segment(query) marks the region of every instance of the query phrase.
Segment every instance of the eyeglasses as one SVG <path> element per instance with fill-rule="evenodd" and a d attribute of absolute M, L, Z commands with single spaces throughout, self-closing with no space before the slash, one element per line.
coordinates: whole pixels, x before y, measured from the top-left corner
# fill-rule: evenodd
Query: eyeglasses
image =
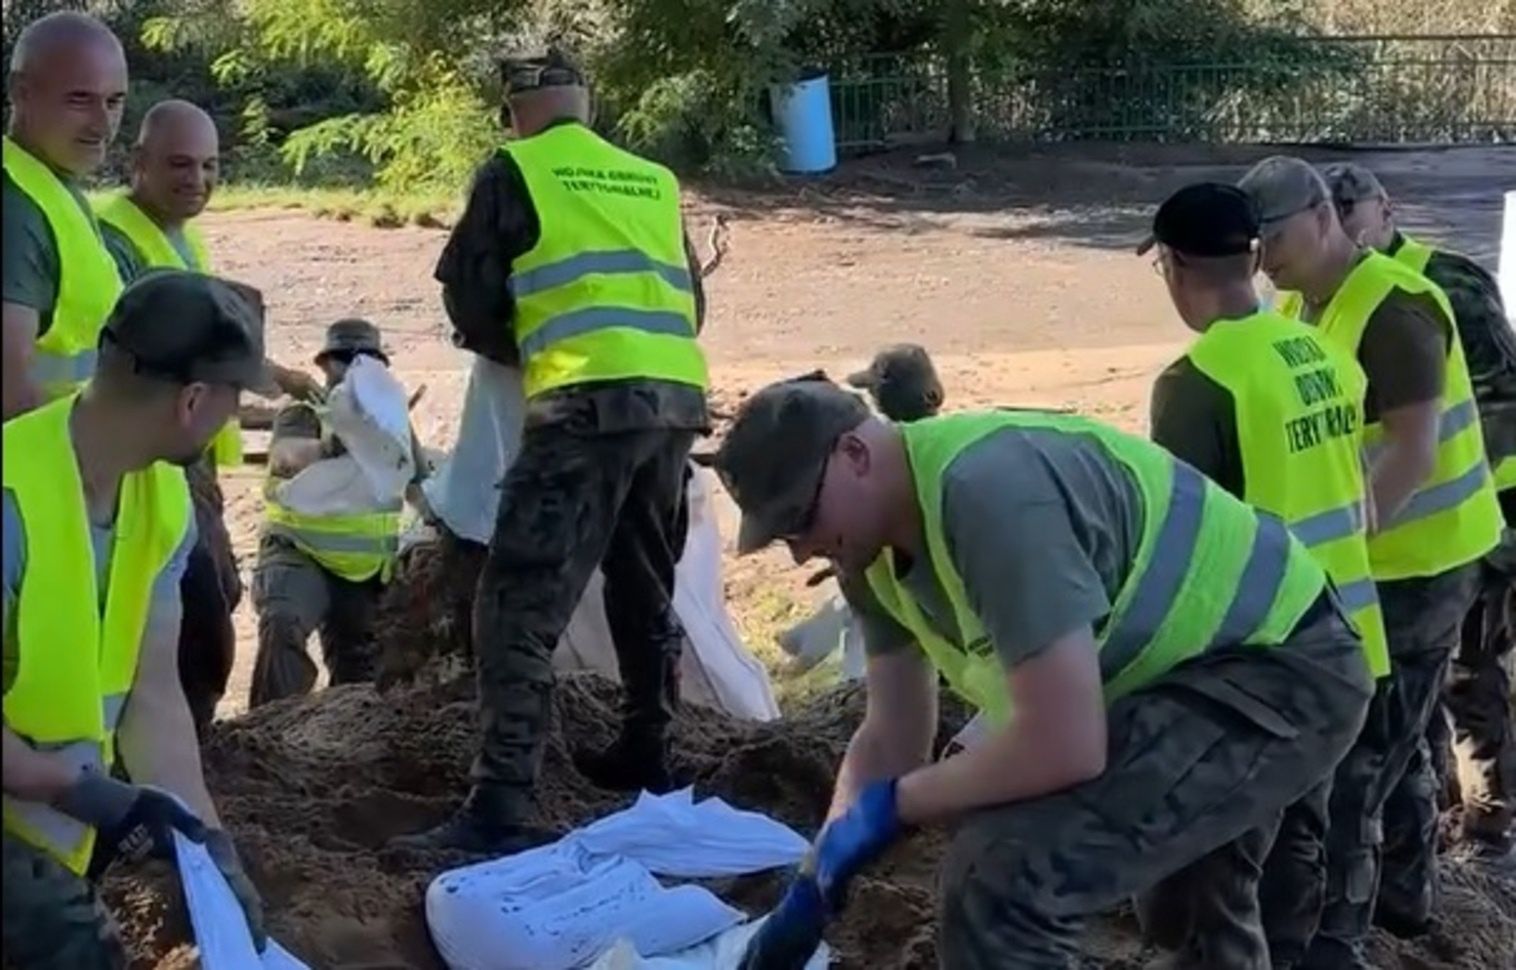
<path fill-rule="evenodd" d="M 802 539 L 812 531 L 818 513 L 821 497 L 826 481 L 831 459 L 831 452 L 829 451 L 810 500 L 792 527 L 781 538 L 787 541 L 797 541 Z"/>

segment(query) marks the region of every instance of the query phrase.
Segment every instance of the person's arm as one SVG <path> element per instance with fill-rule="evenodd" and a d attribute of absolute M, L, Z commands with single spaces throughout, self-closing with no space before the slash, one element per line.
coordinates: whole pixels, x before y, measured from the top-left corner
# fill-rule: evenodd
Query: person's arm
<path fill-rule="evenodd" d="M 3 305 L 3 332 L 0 336 L 0 375 L 3 379 L 0 394 L 3 398 L 3 416 L 4 421 L 34 409 L 46 402 L 42 390 L 32 379 L 31 363 L 38 332 L 39 314 L 34 308 L 6 301 Z"/>
<path fill-rule="evenodd" d="M 1155 383 L 1151 403 L 1150 427 L 1152 440 L 1201 472 L 1232 494 L 1241 497 L 1245 491 L 1245 478 L 1236 428 L 1235 403 L 1226 389 L 1198 370 L 1188 357 L 1183 357 L 1164 371 Z"/>
<path fill-rule="evenodd" d="M 918 649 L 904 649 L 868 657 L 865 675 L 867 712 L 851 739 L 839 769 L 827 820 L 835 819 L 848 810 L 864 787 L 878 779 L 900 777 L 928 762 L 937 727 L 937 688 L 933 669 Z"/>
<path fill-rule="evenodd" d="M 507 366 L 520 367 L 520 357 L 512 329 L 515 305 L 509 284 L 512 261 L 531 249 L 540 234 L 540 225 L 518 166 L 501 152 L 480 168 L 464 211 L 451 234 L 433 274 L 442 287 L 444 307 L 454 327 L 454 342 L 461 347 Z"/>
<path fill-rule="evenodd" d="M 1005 678 L 1012 711 L 1010 724 L 964 752 L 912 772 L 899 780 L 897 792 L 899 818 L 906 825 L 921 825 L 945 820 L 975 808 L 1035 798 L 1063 790 L 1101 775 L 1106 767 L 1107 733 L 1098 654 L 1091 629 L 1087 626 L 1065 634 L 1031 658 L 1009 670 Z"/>
<path fill-rule="evenodd" d="M 44 320 L 50 316 L 56 303 L 59 272 L 58 258 L 51 231 L 42 212 L 30 198 L 15 188 L 7 175 L 5 179 L 3 214 L 3 245 L 0 249 L 0 259 L 3 263 L 3 333 L 0 337 L 0 397 L 4 420 L 31 410 L 46 402 L 43 390 L 32 380 L 31 365 L 36 342 L 45 330 Z"/>
<path fill-rule="evenodd" d="M 304 370 L 284 366 L 270 358 L 265 361 L 265 366 L 277 391 L 298 401 L 313 403 L 321 402 L 325 396 L 325 391 L 320 381 Z"/>
<path fill-rule="evenodd" d="M 183 608 L 179 594 L 180 582 L 196 535 L 192 524 L 173 559 L 155 581 L 152 602 L 143 634 L 136 675 L 116 736 L 123 767 L 134 784 L 153 786 L 176 795 L 211 829 L 221 828 L 205 782 L 193 718 L 180 681 L 178 666 L 178 640 Z"/>
<path fill-rule="evenodd" d="M 79 770 L 55 756 L 35 750 L 9 728 L 5 726 L 3 732 L 3 762 L 0 767 L 3 772 L 3 788 L 6 794 L 19 799 L 53 805 L 70 790 L 79 777 Z"/>
<path fill-rule="evenodd" d="M 1440 420 L 1443 409 L 1447 346 L 1452 336 L 1449 323 L 1436 317 L 1421 302 L 1397 294 L 1384 302 L 1370 320 L 1360 347 L 1360 358 L 1369 379 L 1369 394 L 1385 434 L 1371 457 L 1370 490 L 1380 528 L 1392 523 L 1400 510 L 1430 477 L 1436 466 Z"/>
<path fill-rule="evenodd" d="M 326 456 L 321 434 L 320 418 L 310 406 L 298 403 L 284 408 L 276 415 L 271 435 L 268 463 L 270 473 L 277 478 L 292 477 Z"/>

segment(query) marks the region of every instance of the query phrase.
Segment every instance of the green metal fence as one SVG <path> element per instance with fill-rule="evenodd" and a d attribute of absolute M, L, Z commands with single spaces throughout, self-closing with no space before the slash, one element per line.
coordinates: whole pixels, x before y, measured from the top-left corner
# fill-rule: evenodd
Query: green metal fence
<path fill-rule="evenodd" d="M 1073 65 L 1054 71 L 977 69 L 972 80 L 972 103 L 980 137 L 1019 141 L 1392 142 L 1516 142 L 1516 34 L 1473 37 L 1450 36 L 1321 38 L 1307 42 L 1309 57 L 1284 59 L 1269 56 L 1212 63 Z M 839 149 L 856 150 L 946 134 L 949 117 L 945 68 L 932 56 L 885 55 L 863 58 L 834 72 L 833 105 Z"/>

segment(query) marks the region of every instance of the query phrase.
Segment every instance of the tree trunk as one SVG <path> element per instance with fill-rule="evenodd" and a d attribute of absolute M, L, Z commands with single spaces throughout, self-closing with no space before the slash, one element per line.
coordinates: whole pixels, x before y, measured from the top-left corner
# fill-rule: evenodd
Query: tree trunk
<path fill-rule="evenodd" d="M 972 66 L 970 50 L 972 38 L 971 0 L 945 0 L 945 9 L 943 38 L 947 64 L 948 97 L 950 122 L 949 141 L 954 144 L 966 144 L 975 141 L 975 115 L 973 99 Z"/>

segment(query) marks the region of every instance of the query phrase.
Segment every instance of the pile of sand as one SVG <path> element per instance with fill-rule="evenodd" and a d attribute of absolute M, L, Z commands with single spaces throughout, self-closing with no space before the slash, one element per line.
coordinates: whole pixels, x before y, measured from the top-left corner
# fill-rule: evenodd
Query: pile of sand
<path fill-rule="evenodd" d="M 462 676 L 450 682 L 380 695 L 367 686 L 334 689 L 306 699 L 272 705 L 214 728 L 206 746 L 207 774 L 223 815 L 267 904 L 269 929 L 286 946 L 320 970 L 441 967 L 428 941 L 422 910 L 423 892 L 433 875 L 467 860 L 386 850 L 387 839 L 441 821 L 464 795 L 475 741 L 472 681 Z M 825 812 L 835 765 L 863 707 L 857 690 L 843 689 L 820 699 L 779 725 L 748 725 L 706 710 L 686 710 L 676 724 L 677 769 L 693 779 L 699 791 L 772 814 L 808 834 Z M 846 918 L 828 934 L 845 969 L 935 968 L 933 888 L 942 835 L 924 832 L 892 850 L 870 874 L 860 879 Z M 1385 970 L 1498 970 L 1509 967 L 1516 930 L 1516 891 L 1499 888 L 1455 861 L 1449 861 L 1442 932 L 1412 944 L 1376 936 L 1375 955 Z M 571 765 L 571 749 L 610 742 L 616 723 L 617 689 L 596 677 L 578 676 L 561 680 L 539 793 L 541 823 L 568 829 L 630 801 L 592 787 Z M 112 876 L 107 893 L 134 948 L 138 968 L 192 966 L 181 899 L 167 870 Z M 1097 920 L 1087 940 L 1093 968 L 1136 970 L 1148 961 L 1128 917 Z M 783 882 L 780 873 L 714 883 L 711 888 L 740 906 L 756 911 L 772 904 Z M 944 717 L 952 727 L 962 712 L 948 711 Z"/>

